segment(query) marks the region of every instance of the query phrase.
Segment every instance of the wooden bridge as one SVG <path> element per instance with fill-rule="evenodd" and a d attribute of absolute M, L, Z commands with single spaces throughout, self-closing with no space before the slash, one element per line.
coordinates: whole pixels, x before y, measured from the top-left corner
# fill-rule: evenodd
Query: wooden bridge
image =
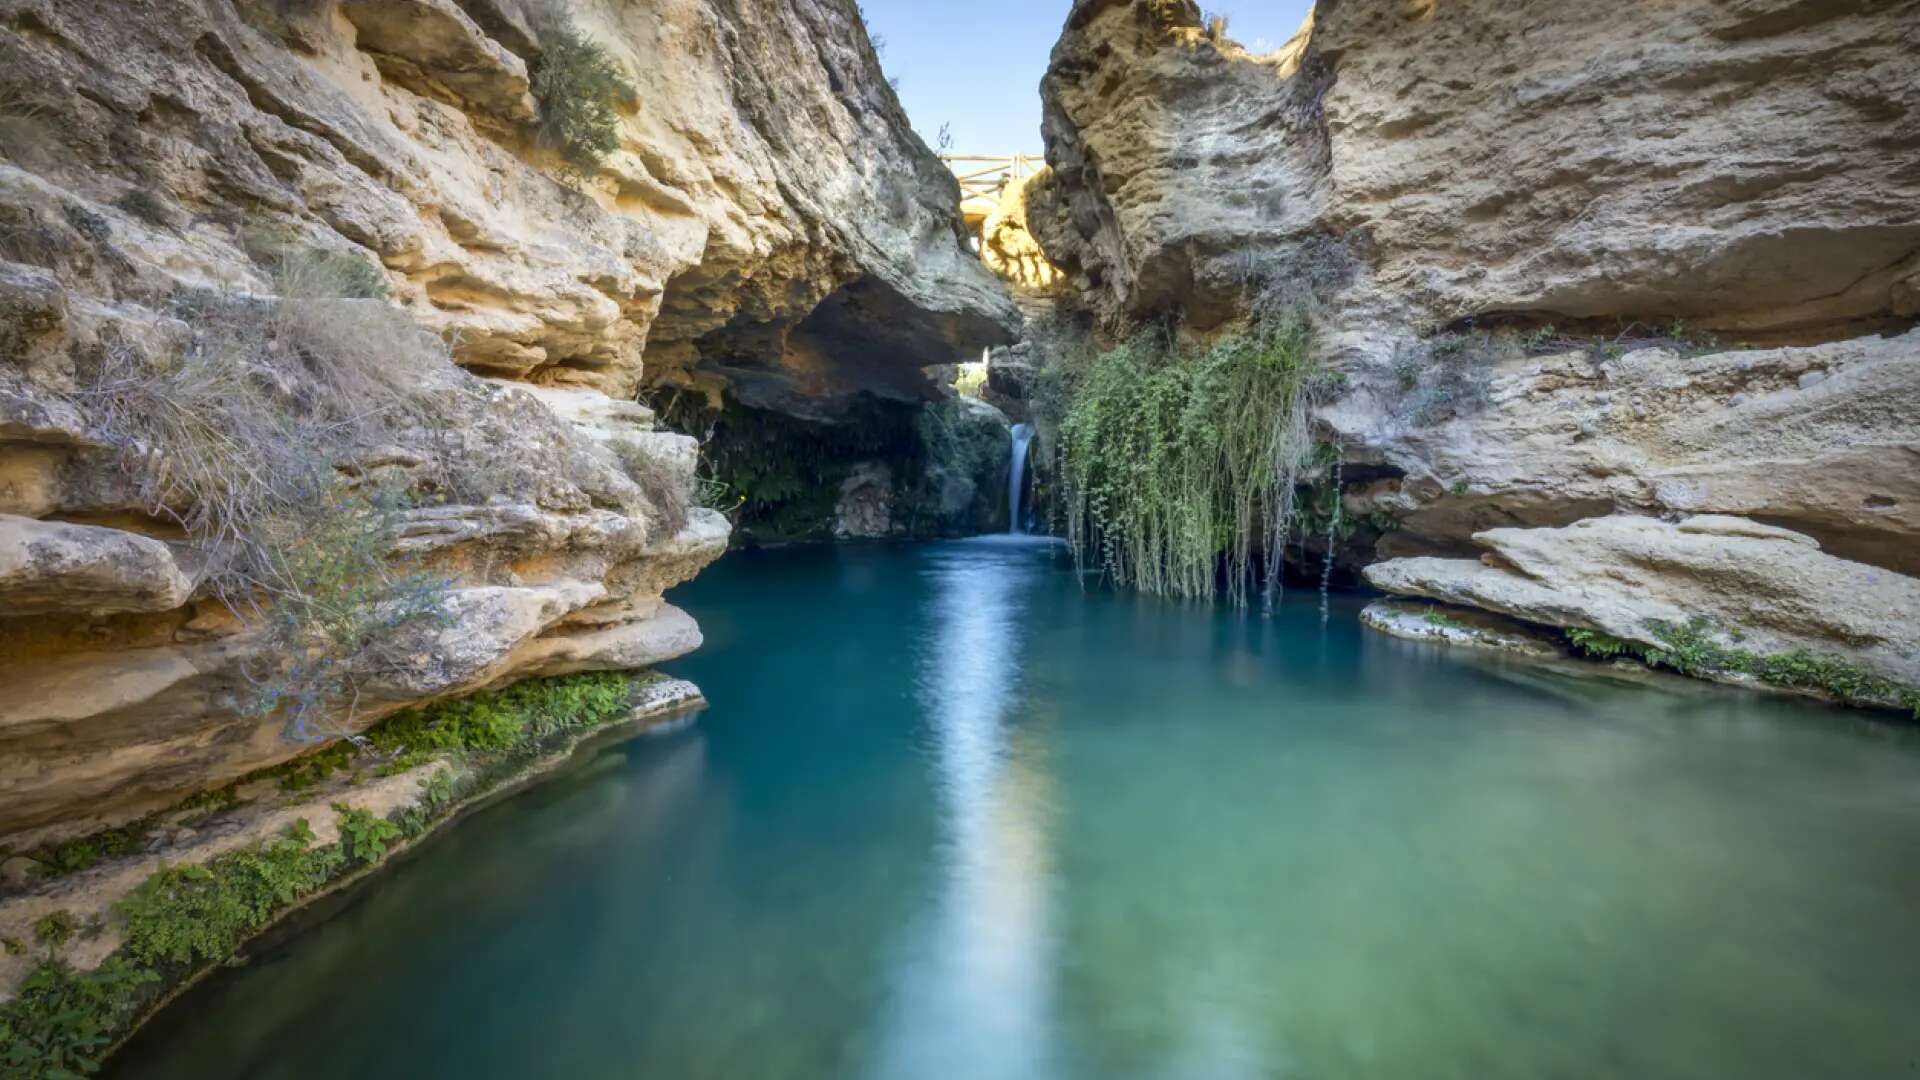
<path fill-rule="evenodd" d="M 963 214 L 971 227 L 977 229 L 992 212 L 1007 187 L 1030 176 L 1044 167 L 1044 158 L 1039 155 L 1016 154 L 1003 156 L 987 155 L 939 155 L 955 175 L 961 189 Z"/>

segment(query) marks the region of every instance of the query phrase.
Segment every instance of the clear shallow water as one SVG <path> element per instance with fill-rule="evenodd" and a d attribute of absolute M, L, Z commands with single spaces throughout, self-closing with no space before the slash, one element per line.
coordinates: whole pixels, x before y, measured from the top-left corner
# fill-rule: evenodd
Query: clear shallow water
<path fill-rule="evenodd" d="M 1673 692 L 1483 661 L 1362 631 L 1344 604 L 1324 629 L 1313 598 L 1292 594 L 1273 622 L 1083 590 L 1042 544 L 990 538 L 957 544 L 732 554 L 675 597 L 702 620 L 709 645 L 672 668 L 704 686 L 714 705 L 693 728 L 606 747 L 583 769 L 474 815 L 358 896 L 336 917 L 196 991 L 130 1044 L 113 1073 L 126 1078 L 850 1078 L 1627 1077 L 1920 1077 L 1920 748 L 1913 736 L 1818 707 L 1711 690 Z"/>

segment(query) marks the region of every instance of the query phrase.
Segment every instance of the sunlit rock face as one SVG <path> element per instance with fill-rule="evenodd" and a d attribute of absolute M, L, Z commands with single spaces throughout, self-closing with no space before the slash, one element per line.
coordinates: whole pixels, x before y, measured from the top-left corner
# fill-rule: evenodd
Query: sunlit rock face
<path fill-rule="evenodd" d="M 1052 192 L 1027 201 L 1027 228 L 1071 285 L 1071 300 L 1114 327 L 1174 313 L 1202 332 L 1246 313 L 1249 299 L 1279 281 L 1319 286 L 1322 357 L 1347 375 L 1347 390 L 1317 418 L 1348 461 L 1348 512 L 1388 522 L 1381 556 L 1477 555 L 1474 534 L 1500 526 L 1557 527 L 1614 513 L 1739 515 L 1804 533 L 1832 555 L 1910 577 L 1920 574 L 1920 233 L 1920 81 L 1913 77 L 1920 13 L 1914 0 L 1708 2 L 1609 6 L 1481 0 L 1322 0 L 1302 32 L 1272 55 L 1252 55 L 1211 29 L 1187 0 L 1078 0 L 1069 14 L 1042 89 Z"/>
<path fill-rule="evenodd" d="M 1198 8 L 1185 0 L 1081 0 L 1073 6 L 1043 86 L 1048 155 L 1063 192 L 1055 227 L 1034 230 L 1101 308 L 1141 315 L 1211 295 L 1231 281 L 1230 252 L 1282 258 L 1317 231 L 1351 238 L 1373 289 L 1420 325 L 1519 312 L 1553 318 L 1680 317 L 1706 328 L 1796 330 L 1830 336 L 1873 320 L 1920 315 L 1920 222 L 1910 212 L 1920 181 L 1911 165 L 1920 150 L 1920 85 L 1910 76 L 1920 12 L 1912 0 L 1689 2 L 1623 8 L 1597 23 L 1584 3 L 1503 4 L 1487 0 L 1323 0 L 1300 35 L 1272 55 L 1254 55 L 1203 30 Z"/>
<path fill-rule="evenodd" d="M 119 821 L 314 747 L 286 738 L 281 719 L 239 709 L 266 645 L 257 620 L 231 614 L 213 594 L 190 538 L 140 492 L 81 391 L 105 352 L 162 365 L 193 339 L 195 295 L 272 297 L 290 250 L 365 261 L 367 284 L 445 344 L 417 378 L 446 406 L 432 433 L 414 430 L 346 465 L 350 478 L 440 483 L 436 500 L 403 511 L 399 549 L 451 582 L 443 624 L 409 629 L 407 663 L 365 686 L 353 711 L 315 725 L 322 733 L 362 727 L 405 705 L 531 675 L 650 665 L 698 646 L 699 629 L 660 596 L 725 550 L 727 521 L 696 508 L 682 526 L 657 489 L 692 484 L 695 441 L 659 430 L 634 396 L 643 386 L 680 387 L 800 415 L 825 415 L 860 394 L 917 400 L 929 392 L 921 370 L 1008 340 L 1015 314 L 1000 285 L 963 246 L 954 180 L 910 130 L 849 0 L 587 0 L 0 0 L 0 792 L 0 844 L 23 845 Z M 626 78 L 615 147 L 592 175 L 574 175 L 537 135 L 544 18 L 563 10 Z"/>

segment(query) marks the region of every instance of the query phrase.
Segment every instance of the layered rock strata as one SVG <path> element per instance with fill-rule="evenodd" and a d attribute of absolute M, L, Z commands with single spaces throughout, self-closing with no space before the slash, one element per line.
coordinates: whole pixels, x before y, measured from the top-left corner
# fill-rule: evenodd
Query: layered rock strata
<path fill-rule="evenodd" d="M 1345 391 L 1316 417 L 1345 460 L 1347 515 L 1381 525 L 1379 556 L 1475 557 L 1487 536 L 1556 535 L 1576 522 L 1628 513 L 1647 556 L 1634 580 L 1651 596 L 1694 597 L 1717 574 L 1702 552 L 1733 553 L 1758 540 L 1667 525 L 1658 516 L 1733 515 L 1787 530 L 1882 581 L 1881 595 L 1906 595 L 1920 571 L 1920 275 L 1920 84 L 1910 74 L 1920 42 L 1920 2 L 1691 1 L 1616 10 L 1599 26 L 1586 5 L 1322 0 L 1297 37 L 1271 54 L 1254 55 L 1226 38 L 1187 0 L 1080 0 L 1072 7 L 1043 86 L 1050 180 L 1027 198 L 1025 228 L 1068 282 L 1068 299 L 1112 330 L 1171 315 L 1204 333 L 1277 298 L 1315 304 L 1322 361 L 1346 375 Z M 1805 623 L 1776 644 L 1818 645 L 1856 601 L 1790 574 L 1777 589 L 1809 588 L 1763 624 Z M 1911 638 L 1920 607 L 1873 606 L 1887 640 Z M 1380 570 L 1377 585 L 1424 594 L 1433 581 Z M 1754 613 L 1713 609 L 1734 627 Z M 1455 599 L 1501 609 L 1478 590 Z M 1562 625 L 1591 626 L 1569 607 Z"/>
<path fill-rule="evenodd" d="M 724 550 L 729 525 L 712 510 L 680 511 L 695 470 L 695 440 L 657 430 L 636 389 L 674 387 L 803 415 L 828 415 L 860 394 L 918 399 L 929 391 L 920 370 L 1007 340 L 1015 314 L 1001 287 L 963 246 L 954 180 L 910 131 L 850 0 L 538 3 L 533 0 L 0 0 L 0 791 L 0 844 L 16 850 L 129 819 L 318 745 L 289 737 L 284 716 L 247 707 L 261 671 L 282 663 L 258 606 L 237 599 L 192 520 L 220 492 L 180 487 L 181 448 L 143 443 L 103 409 L 102 370 L 179 373 L 206 359 L 210 312 L 271 325 L 273 363 L 245 364 L 247 386 L 314 416 L 303 395 L 336 352 L 355 352 L 372 384 L 409 381 L 389 439 L 333 463 L 348 488 L 399 487 L 418 496 L 397 514 L 393 554 L 448 584 L 436 618 L 411 621 L 376 643 L 399 660 L 357 687 L 352 705 L 300 727 L 301 738 L 349 733 L 409 704 L 539 674 L 647 666 L 698 646 L 699 628 L 661 596 Z M 621 78 L 613 150 L 583 176 L 542 135 L 541 75 L 550 44 L 571 34 L 599 49 Z M 346 280 L 356 296 L 282 319 L 316 277 Z M 308 349 L 298 322 L 325 318 L 329 345 Z M 391 318 L 396 308 L 431 333 L 431 348 Z"/>
<path fill-rule="evenodd" d="M 1920 689 L 1920 580 L 1826 554 L 1811 537 L 1741 518 L 1708 514 L 1671 522 L 1625 514 L 1591 519 L 1560 529 L 1490 529 L 1474 537 L 1485 553 L 1479 560 L 1415 557 L 1378 562 L 1365 570 L 1369 582 L 1385 590 L 1491 611 L 1531 623 L 1588 630 L 1649 650 L 1678 650 L 1691 641 L 1721 653 L 1738 652 L 1757 659 L 1789 655 L 1836 661 L 1885 686 L 1852 695 L 1867 703 L 1906 707 L 1900 688 Z"/>

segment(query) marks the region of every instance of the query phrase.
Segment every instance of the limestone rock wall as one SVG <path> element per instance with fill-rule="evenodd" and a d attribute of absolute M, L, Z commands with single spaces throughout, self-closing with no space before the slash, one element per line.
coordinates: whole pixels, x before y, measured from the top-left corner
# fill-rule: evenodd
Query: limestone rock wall
<path fill-rule="evenodd" d="M 1007 340 L 1015 315 L 1002 287 L 962 246 L 955 182 L 910 130 L 848 0 L 0 0 L 0 792 L 0 845 L 17 848 L 124 820 L 315 747 L 288 737 L 283 718 L 240 707 L 259 671 L 276 662 L 261 618 L 216 596 L 209 555 L 180 523 L 195 507 L 134 474 L 167 475 L 167 447 L 132 447 L 87 394 L 108 359 L 148 372 L 174 370 L 201 349 L 209 311 L 273 313 L 294 266 L 348 268 L 369 300 L 326 302 L 337 348 L 359 348 L 376 383 L 401 360 L 431 413 L 337 464 L 344 483 L 389 482 L 433 495 L 401 511 L 395 551 L 451 583 L 442 617 L 380 643 L 401 661 L 360 687 L 354 709 L 313 725 L 323 738 L 417 702 L 532 675 L 653 665 L 699 645 L 699 628 L 660 596 L 725 550 L 728 521 L 707 509 L 678 514 L 667 492 L 692 486 L 695 440 L 658 431 L 635 391 L 676 386 L 794 413 L 824 413 L 859 392 L 911 399 L 927 392 L 920 370 Z M 634 91 L 620 102 L 617 146 L 592 176 L 574 175 L 538 136 L 535 87 L 556 12 L 604 50 Z M 296 405 L 313 372 L 251 368 Z M 282 333 L 279 362 L 324 365 L 332 354 Z"/>
<path fill-rule="evenodd" d="M 1243 315 L 1279 282 L 1317 291 L 1322 360 L 1347 375 L 1345 391 L 1316 418 L 1346 459 L 1348 513 L 1388 524 L 1378 556 L 1473 556 L 1500 527 L 1557 528 L 1608 515 L 1731 515 L 1793 530 L 1828 554 L 1911 582 L 1920 568 L 1920 130 L 1920 1 L 1692 0 L 1658 4 L 1503 3 L 1492 0 L 1322 0 L 1294 40 L 1264 56 L 1211 33 L 1188 0 L 1077 0 L 1068 17 L 1043 86 L 1050 184 L 1027 198 L 1026 231 L 1064 273 L 1073 303 L 1114 329 L 1167 314 L 1204 333 Z M 1654 576 L 1688 577 L 1700 567 L 1676 555 Z M 1805 614 L 1845 601 L 1832 590 L 1803 604 Z M 1734 541 L 1695 530 L 1684 537 L 1694 547 Z M 1920 610 L 1881 611 L 1911 629 Z"/>

